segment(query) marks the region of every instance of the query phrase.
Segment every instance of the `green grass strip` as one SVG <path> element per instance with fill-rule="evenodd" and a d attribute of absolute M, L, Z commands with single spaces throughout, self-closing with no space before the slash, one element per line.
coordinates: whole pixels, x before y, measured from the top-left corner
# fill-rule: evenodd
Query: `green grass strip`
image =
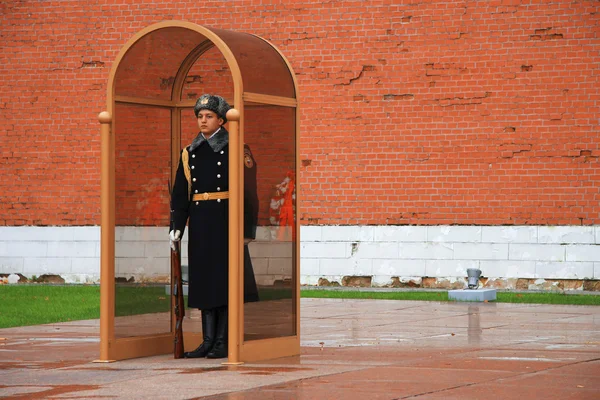
<path fill-rule="evenodd" d="M 100 287 L 96 285 L 43 285 L 0 285 L 0 328 L 33 325 L 99 318 Z M 153 286 L 135 285 L 116 285 L 115 314 L 119 316 L 163 312 L 170 311 L 170 297 L 166 294 L 164 285 Z M 373 299 L 427 301 L 449 302 L 447 291 L 385 291 L 308 289 L 302 287 L 301 298 Z M 533 293 L 497 292 L 497 303 L 555 304 L 572 305 L 600 305 L 600 295 L 589 295 L 554 293 Z M 262 301 L 291 298 L 293 292 L 289 289 L 262 289 L 259 295 Z"/>
<path fill-rule="evenodd" d="M 547 304 L 562 305 L 600 305 L 600 295 L 586 295 L 574 294 L 552 293 L 525 293 L 503 292 L 497 293 L 498 302 L 509 303 Z"/>
<path fill-rule="evenodd" d="M 171 301 L 170 295 L 166 295 L 165 284 L 157 286 L 129 285 L 125 286 L 117 285 L 115 288 L 115 316 L 124 316 L 162 312 L 166 312 L 170 311 Z M 187 295 L 183 298 L 187 307 Z"/>
<path fill-rule="evenodd" d="M 100 287 L 96 285 L 40 285 L 0 285 L 0 328 L 4 328 L 91 319 L 98 319 L 100 315 Z M 117 284 L 115 288 L 115 316 L 122 316 L 166 312 L 170 310 L 170 296 L 166 294 L 165 285 L 126 285 Z M 259 296 L 262 301 L 273 300 L 292 297 L 292 291 L 288 289 L 265 289 L 260 291 Z M 184 300 L 187 307 L 187 295 Z"/>
<path fill-rule="evenodd" d="M 72 321 L 76 320 L 95 319 L 99 318 L 100 286 L 82 286 L 78 285 L 66 286 L 36 285 L 1 285 L 0 290 L 0 328 Z"/>

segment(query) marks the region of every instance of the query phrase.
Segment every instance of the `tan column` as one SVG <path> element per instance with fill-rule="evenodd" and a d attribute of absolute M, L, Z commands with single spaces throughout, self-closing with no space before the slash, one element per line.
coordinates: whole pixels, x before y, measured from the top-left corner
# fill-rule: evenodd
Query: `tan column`
<path fill-rule="evenodd" d="M 112 118 L 110 112 L 104 111 L 99 114 L 98 118 L 101 125 L 101 258 L 101 285 L 100 314 L 100 357 L 99 362 L 111 362 L 110 343 L 114 341 L 114 257 L 115 253 L 114 228 L 114 139 L 111 134 L 111 128 Z"/>
<path fill-rule="evenodd" d="M 240 222 L 243 214 L 241 210 L 242 205 L 241 200 L 243 179 L 241 159 L 242 154 L 239 133 L 239 126 L 240 114 L 238 110 L 231 108 L 226 115 L 229 125 L 229 249 L 229 290 L 228 305 L 229 309 L 228 318 L 228 360 L 225 364 L 241 364 L 240 359 L 240 297 L 241 287 L 240 262 L 243 263 L 240 233 L 241 229 Z"/>

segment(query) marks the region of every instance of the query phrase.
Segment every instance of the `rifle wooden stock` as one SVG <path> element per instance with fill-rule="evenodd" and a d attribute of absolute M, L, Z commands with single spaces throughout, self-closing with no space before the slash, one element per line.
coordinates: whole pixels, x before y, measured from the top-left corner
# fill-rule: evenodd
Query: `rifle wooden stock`
<path fill-rule="evenodd" d="M 174 352 L 174 359 L 184 358 L 184 347 L 182 323 L 185 312 L 183 289 L 182 278 L 181 261 L 180 242 L 175 242 L 176 250 L 171 252 L 171 263 L 173 282 L 173 300 L 175 320 Z"/>

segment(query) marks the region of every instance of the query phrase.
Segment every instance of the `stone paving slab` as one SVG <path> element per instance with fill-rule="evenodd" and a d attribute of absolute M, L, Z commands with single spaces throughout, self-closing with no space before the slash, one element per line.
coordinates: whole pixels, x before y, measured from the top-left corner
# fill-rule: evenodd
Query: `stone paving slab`
<path fill-rule="evenodd" d="M 301 299 L 301 355 L 238 366 L 223 366 L 220 360 L 173 360 L 172 354 L 104 364 L 92 363 L 99 353 L 98 320 L 80 321 L 0 330 L 0 398 L 13 399 L 211 399 L 215 400 L 362 399 L 518 399 L 533 398 L 556 399 L 600 399 L 600 306 L 557 306 L 495 303 L 458 303 L 373 300 Z"/>

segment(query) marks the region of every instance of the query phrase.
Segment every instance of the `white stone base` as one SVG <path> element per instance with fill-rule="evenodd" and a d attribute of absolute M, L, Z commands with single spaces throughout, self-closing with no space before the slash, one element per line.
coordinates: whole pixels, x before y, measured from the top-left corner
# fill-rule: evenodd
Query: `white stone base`
<path fill-rule="evenodd" d="M 302 226 L 301 231 L 301 285 L 316 285 L 321 277 L 341 284 L 344 277 L 370 277 L 373 286 L 388 286 L 393 282 L 420 282 L 430 278 L 447 281 L 452 285 L 460 285 L 465 278 L 467 268 L 478 268 L 489 281 L 525 278 L 543 282 L 559 279 L 570 280 L 596 280 L 600 278 L 600 226 Z M 28 278 L 49 274 L 62 276 L 67 283 L 98 283 L 100 279 L 100 227 L 5 227 L 0 227 L 0 274 L 21 274 Z M 169 282 L 170 276 L 168 235 L 166 227 L 117 227 L 116 232 L 115 276 L 142 282 Z M 280 230 L 276 227 L 258 227 L 257 240 L 249 244 L 258 285 L 270 285 L 276 282 L 289 280 L 292 274 L 292 248 L 289 231 Z M 182 264 L 187 264 L 187 235 L 184 236 Z"/>

